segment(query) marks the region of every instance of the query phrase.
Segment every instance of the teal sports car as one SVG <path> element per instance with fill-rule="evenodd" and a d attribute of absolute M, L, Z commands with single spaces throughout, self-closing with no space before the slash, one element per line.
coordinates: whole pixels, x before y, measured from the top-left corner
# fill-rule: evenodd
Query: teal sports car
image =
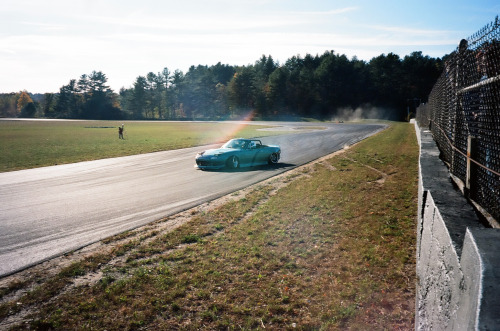
<path fill-rule="evenodd" d="M 257 139 L 248 139 L 238 138 L 231 140 L 224 144 L 221 148 L 208 150 L 198 153 L 195 159 L 196 163 L 195 167 L 202 170 L 210 170 L 227 168 L 232 169 L 278 163 L 281 154 L 281 150 L 279 146 L 271 145 L 263 145 L 261 141 Z"/>

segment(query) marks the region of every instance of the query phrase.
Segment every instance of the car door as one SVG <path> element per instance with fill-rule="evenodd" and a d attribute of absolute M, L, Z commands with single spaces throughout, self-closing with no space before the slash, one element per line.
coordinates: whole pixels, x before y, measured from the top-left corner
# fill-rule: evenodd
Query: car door
<path fill-rule="evenodd" d="M 269 156 L 271 152 L 271 150 L 268 146 L 264 145 L 259 141 L 257 144 L 257 152 L 256 159 L 254 160 L 260 164 L 266 164 L 268 161 Z"/>
<path fill-rule="evenodd" d="M 246 163 L 251 166 L 252 165 L 258 164 L 260 162 L 259 159 L 260 150 L 256 144 L 256 143 L 252 141 L 250 142 L 249 142 L 245 151 L 246 161 L 247 159 Z"/>
<path fill-rule="evenodd" d="M 254 153 L 253 158 L 253 164 L 260 164 L 267 163 L 268 153 L 268 151 L 266 147 L 259 143 L 256 143 L 255 147 L 253 149 Z"/>
<path fill-rule="evenodd" d="M 251 166 L 253 162 L 254 154 L 254 150 L 250 148 L 248 143 L 247 143 L 241 147 L 237 155 L 239 159 L 242 166 Z"/>

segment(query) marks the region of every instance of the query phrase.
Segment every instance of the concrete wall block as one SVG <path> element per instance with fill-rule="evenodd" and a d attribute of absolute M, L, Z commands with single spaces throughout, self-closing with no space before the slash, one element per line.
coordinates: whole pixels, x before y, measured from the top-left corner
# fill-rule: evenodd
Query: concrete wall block
<path fill-rule="evenodd" d="M 481 294 L 481 287 L 483 269 L 480 254 L 476 242 L 469 229 L 468 229 L 465 237 L 461 260 L 461 264 L 464 275 L 464 283 L 463 285 L 466 295 L 464 295 L 461 301 L 458 315 L 455 323 L 457 328 L 472 330 L 477 329 L 479 301 Z"/>
<path fill-rule="evenodd" d="M 424 207 L 427 193 L 428 192 L 424 191 L 421 179 L 421 176 L 419 176 L 418 187 L 418 199 L 417 220 L 417 260 L 418 260 L 420 256 L 420 252 L 419 248 L 421 247 L 421 235 L 423 228 L 423 223 Z"/>
<path fill-rule="evenodd" d="M 456 317 L 461 295 L 460 289 L 463 277 L 457 253 L 445 223 L 436 206 L 432 194 L 428 194 L 424 211 L 424 220 L 421 236 L 420 256 L 417 262 L 418 287 L 417 300 L 417 321 L 416 328 L 420 330 L 426 330 L 430 329 L 443 330 L 451 329 L 451 323 Z"/>
<path fill-rule="evenodd" d="M 500 229 L 484 228 L 474 228 L 469 230 L 471 240 L 474 244 L 471 249 L 475 247 L 480 258 L 480 264 L 474 260 L 470 267 L 471 273 L 481 271 L 481 280 L 477 294 L 472 293 L 471 300 L 477 301 L 477 310 L 478 320 L 476 324 L 478 330 L 500 330 Z M 476 280 L 472 279 L 471 281 L 477 284 Z"/>

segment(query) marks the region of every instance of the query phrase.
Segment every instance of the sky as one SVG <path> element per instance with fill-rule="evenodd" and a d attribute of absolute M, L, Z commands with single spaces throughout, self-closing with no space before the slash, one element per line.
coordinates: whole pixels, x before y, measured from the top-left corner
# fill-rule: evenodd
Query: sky
<path fill-rule="evenodd" d="M 0 93 L 18 92 L 24 90 L 33 93 L 57 92 L 71 80 L 94 71 L 102 71 L 108 79 L 108 85 L 117 93 L 122 87 L 131 88 L 138 76 L 145 76 L 150 72 L 159 73 L 166 67 L 172 72 L 180 70 L 186 73 L 190 66 L 223 64 L 234 65 L 249 65 L 260 59 L 263 55 L 270 56 L 281 65 L 294 56 L 317 55 L 329 51 L 367 61 L 382 54 L 394 53 L 402 57 L 416 51 L 435 58 L 441 57 L 454 51 L 462 38 L 467 38 L 494 20 L 500 13 L 500 2 L 496 0 L 421 0 L 417 1 L 347 0 L 82 0 L 3 0 L 0 9 Z"/>

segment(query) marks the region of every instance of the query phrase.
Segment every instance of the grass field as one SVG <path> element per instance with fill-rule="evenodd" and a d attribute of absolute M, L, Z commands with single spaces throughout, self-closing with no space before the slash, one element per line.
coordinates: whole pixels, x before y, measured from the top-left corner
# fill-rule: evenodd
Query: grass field
<path fill-rule="evenodd" d="M 230 138 L 239 137 L 258 137 L 276 134 L 268 131 L 257 131 L 261 126 L 224 123 L 178 122 L 143 122 L 93 121 L 22 121 L 0 120 L 0 172 L 91 160 L 190 147 L 217 142 L 224 142 Z M 125 126 L 125 140 L 118 139 L 118 128 L 123 122 Z"/>
<path fill-rule="evenodd" d="M 168 223 L 169 219 L 106 240 L 98 252 L 76 261 L 52 276 L 32 273 L 25 281 L 14 281 L 0 292 L 2 298 L 11 298 L 0 305 L 0 320 L 27 311 L 15 329 L 96 329 L 117 330 L 150 329 L 224 330 L 228 329 L 317 330 L 414 330 L 416 216 L 418 147 L 412 125 L 394 122 L 390 128 L 336 155 L 261 184 L 244 195 L 236 193 L 229 201 L 209 210 L 193 210 L 189 215 L 190 220 L 174 230 L 164 231 L 157 227 Z M 95 279 L 82 285 L 81 279 Z"/>

